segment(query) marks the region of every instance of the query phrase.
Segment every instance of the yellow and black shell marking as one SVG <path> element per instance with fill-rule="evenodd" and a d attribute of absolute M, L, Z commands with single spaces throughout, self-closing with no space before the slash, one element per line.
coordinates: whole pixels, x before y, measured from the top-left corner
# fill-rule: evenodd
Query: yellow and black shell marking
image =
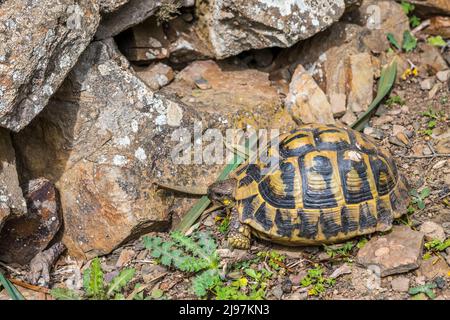
<path fill-rule="evenodd" d="M 386 150 L 376 146 L 370 137 L 353 130 L 327 125 L 310 124 L 302 127 L 282 139 L 278 148 L 269 147 L 268 154 L 279 158 L 279 166 L 263 176 L 260 171 L 267 166 L 259 161 L 243 165 L 237 172 L 236 206 L 241 222 L 250 226 L 254 234 L 261 238 L 289 245 L 305 245 L 337 242 L 356 236 L 390 229 L 393 221 L 404 213 L 409 202 L 409 198 L 405 181 L 399 173 L 391 156 Z"/>

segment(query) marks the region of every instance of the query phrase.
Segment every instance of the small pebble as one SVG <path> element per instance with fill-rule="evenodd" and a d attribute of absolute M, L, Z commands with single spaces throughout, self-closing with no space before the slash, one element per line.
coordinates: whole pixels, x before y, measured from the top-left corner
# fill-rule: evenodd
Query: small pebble
<path fill-rule="evenodd" d="M 445 71 L 441 71 L 437 72 L 436 76 L 439 81 L 443 82 L 447 82 L 449 80 L 450 76 L 450 70 L 443 70 Z"/>
<path fill-rule="evenodd" d="M 444 289 L 446 286 L 446 280 L 442 277 L 438 276 L 440 277 L 436 277 L 434 280 L 435 283 L 439 289 Z"/>
<path fill-rule="evenodd" d="M 286 293 L 291 293 L 292 289 L 292 283 L 290 279 L 289 278 L 285 278 L 282 283 L 282 287 L 281 287 L 283 292 Z"/>
<path fill-rule="evenodd" d="M 422 81 L 421 80 L 420 86 L 422 90 L 431 90 L 435 82 L 434 78 L 428 78 Z"/>

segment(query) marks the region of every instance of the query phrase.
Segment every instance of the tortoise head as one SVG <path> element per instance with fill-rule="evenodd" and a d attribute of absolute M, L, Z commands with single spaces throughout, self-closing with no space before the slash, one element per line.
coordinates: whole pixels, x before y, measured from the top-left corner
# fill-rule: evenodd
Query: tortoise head
<path fill-rule="evenodd" d="M 226 207 L 230 207 L 234 206 L 235 202 L 235 192 L 237 183 L 236 179 L 229 179 L 225 180 L 216 182 L 209 186 L 208 191 L 208 197 L 214 204 L 218 204 L 222 205 Z"/>

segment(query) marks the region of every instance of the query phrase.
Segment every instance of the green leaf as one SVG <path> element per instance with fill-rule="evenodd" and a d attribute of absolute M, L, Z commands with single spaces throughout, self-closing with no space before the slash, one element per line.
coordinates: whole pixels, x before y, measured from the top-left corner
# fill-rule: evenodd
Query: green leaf
<path fill-rule="evenodd" d="M 423 201 L 419 201 L 418 203 L 418 207 L 421 211 L 422 210 L 425 208 L 425 203 Z"/>
<path fill-rule="evenodd" d="M 160 289 L 158 288 L 156 288 L 151 291 L 151 297 L 154 299 L 159 299 L 163 296 L 164 292 Z"/>
<path fill-rule="evenodd" d="M 257 272 L 253 269 L 252 269 L 248 268 L 250 269 L 245 269 L 245 273 L 249 276 L 255 280 L 259 280 L 259 278 Z"/>
<path fill-rule="evenodd" d="M 389 65 L 385 67 L 382 71 L 378 86 L 378 90 L 377 95 L 373 101 L 369 106 L 367 111 L 356 121 L 350 127 L 358 131 L 362 131 L 370 119 L 372 115 L 376 112 L 377 107 L 386 95 L 390 92 L 395 81 L 397 69 L 397 63 L 395 57 Z"/>
<path fill-rule="evenodd" d="M 412 16 L 411 16 L 409 20 L 410 22 L 411 27 L 415 28 L 416 27 L 420 25 L 421 23 L 421 19 L 414 15 Z"/>
<path fill-rule="evenodd" d="M 421 192 L 421 198 L 424 199 L 428 197 L 430 195 L 431 191 L 429 187 L 425 187 Z"/>
<path fill-rule="evenodd" d="M 25 298 L 23 296 L 13 284 L 0 272 L 0 283 L 5 289 L 8 295 L 14 300 L 25 300 Z"/>
<path fill-rule="evenodd" d="M 84 279 L 85 290 L 88 296 L 99 300 L 104 298 L 104 285 L 103 272 L 101 266 L 100 260 L 97 256 L 97 258 L 93 259 L 89 268 L 84 272 L 88 274 Z"/>
<path fill-rule="evenodd" d="M 433 299 L 436 297 L 432 289 L 436 288 L 438 286 L 434 283 L 430 283 L 420 286 L 414 287 L 409 289 L 408 293 L 411 295 L 415 295 L 421 293 L 425 293 L 429 298 Z"/>
<path fill-rule="evenodd" d="M 112 295 L 115 292 L 119 292 L 123 287 L 127 285 L 129 281 L 131 281 L 135 273 L 135 269 L 131 268 L 129 269 L 125 269 L 120 272 L 117 276 L 112 279 L 110 284 L 109 285 L 107 293 L 108 296 Z"/>
<path fill-rule="evenodd" d="M 55 288 L 50 291 L 51 296 L 56 299 L 59 300 L 81 300 L 81 298 L 79 294 L 73 290 L 66 288 Z"/>
<path fill-rule="evenodd" d="M 218 269 L 209 269 L 196 276 L 193 281 L 192 285 L 194 292 L 197 297 L 204 297 L 210 289 L 211 289 L 219 283 L 220 283 L 220 277 L 218 273 Z"/>
<path fill-rule="evenodd" d="M 388 33 L 387 36 L 388 41 L 396 48 L 399 50 L 401 50 L 401 47 L 397 40 L 396 40 L 394 35 L 392 33 Z"/>
<path fill-rule="evenodd" d="M 403 40 L 402 47 L 406 52 L 410 52 L 414 50 L 417 46 L 417 39 L 412 35 L 410 31 L 406 30 L 403 35 Z"/>
<path fill-rule="evenodd" d="M 433 36 L 435 37 L 430 37 L 427 39 L 427 43 L 433 46 L 443 47 L 447 46 L 447 42 L 441 37 L 443 36 Z"/>
<path fill-rule="evenodd" d="M 401 4 L 402 9 L 406 15 L 409 15 L 409 13 L 413 12 L 415 8 L 416 7 L 412 4 L 408 2 L 404 1 L 402 1 Z"/>

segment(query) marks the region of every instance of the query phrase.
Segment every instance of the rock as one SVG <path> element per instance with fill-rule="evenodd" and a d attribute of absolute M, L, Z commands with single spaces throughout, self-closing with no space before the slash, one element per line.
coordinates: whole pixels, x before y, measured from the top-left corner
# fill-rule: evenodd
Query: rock
<path fill-rule="evenodd" d="M 448 82 L 448 81 L 450 78 L 450 70 L 444 70 L 446 71 L 441 71 L 437 72 L 436 76 L 439 81 L 444 82 Z"/>
<path fill-rule="evenodd" d="M 402 39 L 405 30 L 410 30 L 409 21 L 400 4 L 393 1 L 364 0 L 359 8 L 352 13 L 351 12 L 352 21 L 360 25 L 366 26 L 367 31 L 362 36 L 362 41 L 370 50 L 370 51 L 378 54 L 384 52 L 389 49 L 389 42 L 385 41 L 387 33 L 392 33 L 396 39 Z"/>
<path fill-rule="evenodd" d="M 0 260 L 9 263 L 17 263 L 21 265 L 25 265 L 35 256 L 47 247 L 61 227 L 62 223 L 62 218 L 59 206 L 59 201 L 57 192 L 53 184 L 44 178 L 29 181 L 24 192 L 28 207 L 28 213 L 22 216 L 9 219 L 5 224 L 0 234 Z"/>
<path fill-rule="evenodd" d="M 429 92 L 428 97 L 429 100 L 433 99 L 438 92 L 442 87 L 442 83 L 436 83 Z"/>
<path fill-rule="evenodd" d="M 21 189 L 19 183 L 16 166 L 15 152 L 12 145 L 10 134 L 7 130 L 0 128 L 0 231 L 1 231 L 3 224 L 10 215 L 15 216 L 19 216 L 23 215 L 27 212 L 26 203 Z"/>
<path fill-rule="evenodd" d="M 447 284 L 445 279 L 442 277 L 436 277 L 434 280 L 434 281 L 439 289 L 445 289 Z"/>
<path fill-rule="evenodd" d="M 426 33 L 430 35 L 439 36 L 439 35 L 443 37 L 444 39 L 446 38 L 450 38 L 450 17 L 436 16 L 431 18 L 430 19 L 430 25 L 423 31 Z"/>
<path fill-rule="evenodd" d="M 271 292 L 274 297 L 279 300 L 282 298 L 283 294 L 282 285 L 276 285 L 276 286 L 272 288 Z"/>
<path fill-rule="evenodd" d="M 102 20 L 95 35 L 95 38 L 100 40 L 109 38 L 117 35 L 121 32 L 134 26 L 142 22 L 156 13 L 159 8 L 168 4 L 170 5 L 174 1 L 170 0 L 129 0 L 126 4 L 122 5 L 119 9 L 103 15 Z"/>
<path fill-rule="evenodd" d="M 334 278 L 335 279 L 341 276 L 342 275 L 349 274 L 352 272 L 351 267 L 347 264 L 343 264 L 343 265 L 333 271 L 333 272 L 330 276 L 330 278 Z"/>
<path fill-rule="evenodd" d="M 211 60 L 205 61 L 195 61 L 179 72 L 172 83 L 160 90 L 170 96 L 175 95 L 180 97 L 181 101 L 204 113 L 211 115 L 228 128 L 245 128 L 249 126 L 253 128 L 271 128 L 289 130 L 297 127 L 288 113 L 282 108 L 282 103 L 276 90 L 271 84 L 266 73 L 242 66 L 231 65 L 225 62 L 217 63 Z"/>
<path fill-rule="evenodd" d="M 424 43 L 419 43 L 418 47 L 420 51 L 420 55 L 418 59 L 420 62 L 419 70 L 419 74 L 427 74 L 429 70 L 433 73 L 438 73 L 436 72 L 447 70 L 448 66 L 446 62 L 442 56 L 441 57 L 440 49 L 434 46 Z"/>
<path fill-rule="evenodd" d="M 45 175 L 56 184 L 60 193 L 62 209 L 64 216 L 64 232 L 63 239 L 71 255 L 82 260 L 109 253 L 120 244 L 148 232 L 167 229 L 169 222 L 167 205 L 170 201 L 152 192 L 154 177 L 162 176 L 163 166 L 154 156 L 161 155 L 161 159 L 170 159 L 170 150 L 162 150 L 164 145 L 174 144 L 170 141 L 169 122 L 181 124 L 182 118 L 170 112 L 183 113 L 182 107 L 167 100 L 157 97 L 129 70 L 126 60 L 118 54 L 111 42 L 94 42 L 88 48 L 43 113 L 29 126 L 16 135 L 15 139 L 24 164 L 26 179 Z M 149 158 L 155 168 L 157 172 L 151 172 Z"/>
<path fill-rule="evenodd" d="M 340 119 L 344 124 L 349 125 L 353 124 L 357 119 L 353 112 L 349 110 L 348 110 L 342 118 Z"/>
<path fill-rule="evenodd" d="M 448 273 L 449 271 L 450 273 L 450 268 L 448 264 L 441 258 L 431 257 L 430 259 L 424 260 L 423 260 L 419 270 L 418 271 L 418 275 L 424 276 L 427 280 L 432 280 L 436 278 L 437 277 L 447 277 Z"/>
<path fill-rule="evenodd" d="M 143 68 L 135 67 L 136 74 L 153 90 L 156 91 L 170 83 L 174 78 L 174 73 L 171 67 L 165 64 L 161 63 L 157 63 L 147 67 Z"/>
<path fill-rule="evenodd" d="M 392 123 L 394 118 L 392 116 L 386 115 L 381 115 L 380 117 L 374 118 L 372 120 L 372 124 L 375 126 L 383 126 L 383 125 Z"/>
<path fill-rule="evenodd" d="M 424 234 L 425 238 L 426 241 L 430 241 L 436 239 L 443 241 L 447 238 L 446 237 L 443 227 L 438 224 L 434 222 L 430 221 L 425 221 L 421 226 L 419 230 L 420 232 Z"/>
<path fill-rule="evenodd" d="M 373 94 L 374 72 L 372 64 L 371 55 L 368 53 L 360 53 L 349 56 L 349 64 L 350 76 L 349 87 L 348 106 L 353 112 L 358 113 L 366 111 L 373 99 Z"/>
<path fill-rule="evenodd" d="M 393 127 L 392 132 L 393 136 L 396 136 L 400 133 L 404 133 L 406 130 L 407 129 L 403 126 L 394 124 Z"/>
<path fill-rule="evenodd" d="M 302 290 L 298 292 L 296 292 L 292 294 L 288 297 L 288 300 L 306 300 L 308 298 L 308 294 L 307 290 Z"/>
<path fill-rule="evenodd" d="M 292 78 L 289 88 L 289 92 L 285 104 L 295 120 L 301 123 L 317 123 L 330 124 L 334 123 L 333 112 L 325 94 L 316 83 L 310 74 L 306 71 L 302 65 L 298 65 Z"/>
<path fill-rule="evenodd" d="M 108 13 L 112 12 L 116 10 L 126 3 L 130 1 L 131 0 L 99 0 L 99 4 L 101 12 L 104 13 Z"/>
<path fill-rule="evenodd" d="M 395 137 L 396 139 L 401 142 L 404 146 L 408 146 L 410 145 L 410 141 L 407 134 L 404 133 L 406 132 L 400 132 L 395 135 Z"/>
<path fill-rule="evenodd" d="M 446 234 L 446 235 L 450 235 L 450 222 L 444 222 L 442 225 L 443 228 Z"/>
<path fill-rule="evenodd" d="M 95 1 L 82 0 L 77 2 L 70 0 L 61 0 L 55 5 L 54 1 L 46 0 L 33 2 L 8 0 L 1 5 L 0 18 L 3 22 L 0 28 L 0 60 L 2 77 L 0 81 L 0 126 L 13 130 L 18 131 L 28 124 L 44 107 L 52 95 L 57 89 L 91 40 L 100 20 L 100 14 Z"/>
<path fill-rule="evenodd" d="M 121 268 L 128 264 L 133 258 L 136 254 L 136 253 L 134 250 L 130 249 L 125 249 L 123 250 L 122 250 L 117 261 L 116 262 L 115 266 L 120 269 Z"/>
<path fill-rule="evenodd" d="M 283 280 L 281 287 L 283 293 L 291 293 L 293 284 L 292 284 L 291 280 L 287 277 Z"/>
<path fill-rule="evenodd" d="M 435 79 L 433 78 L 428 78 L 420 82 L 420 86 L 422 90 L 431 90 L 435 82 Z"/>
<path fill-rule="evenodd" d="M 423 244 L 423 234 L 412 230 L 406 226 L 395 226 L 390 234 L 373 238 L 358 252 L 357 258 L 357 262 L 365 267 L 374 266 L 380 268 L 380 273 L 382 277 L 394 274 L 402 273 L 419 268 Z"/>
<path fill-rule="evenodd" d="M 391 283 L 392 290 L 399 292 L 408 292 L 409 288 L 410 281 L 407 277 L 399 276 L 401 277 L 397 277 L 392 280 Z"/>
<path fill-rule="evenodd" d="M 290 0 L 279 2 L 260 0 L 252 0 L 243 2 L 227 0 L 225 1 L 213 0 L 206 3 L 198 3 L 197 8 L 197 15 L 199 19 L 199 32 L 209 44 L 216 58 L 221 59 L 235 55 L 247 50 L 278 46 L 279 47 L 289 47 L 300 40 L 308 38 L 325 29 L 340 18 L 346 8 L 343 0 L 336 1 L 322 0 L 317 2 Z"/>
<path fill-rule="evenodd" d="M 450 266 L 450 254 L 447 254 L 446 261 L 449 266 Z"/>
<path fill-rule="evenodd" d="M 333 115 L 333 117 L 337 118 L 341 117 L 345 114 L 347 110 L 346 105 L 346 95 L 341 93 L 331 93 L 330 96 L 330 100 L 331 108 Z"/>
<path fill-rule="evenodd" d="M 152 17 L 131 29 L 118 37 L 118 43 L 121 50 L 130 61 L 141 63 L 147 63 L 155 60 L 159 60 L 169 58 L 172 63 L 186 63 L 195 60 L 209 58 L 213 56 L 206 44 L 201 40 L 197 34 L 195 27 L 195 23 L 188 23 L 180 17 L 177 18 L 163 25 L 159 24 L 156 17 Z"/>
<path fill-rule="evenodd" d="M 379 140 L 385 139 L 384 138 L 385 135 L 383 131 L 379 129 L 371 127 L 365 127 L 363 131 L 363 133 L 372 137 Z"/>
<path fill-rule="evenodd" d="M 450 154 L 450 135 L 443 135 L 443 137 L 439 137 L 437 138 L 437 142 L 435 146 L 435 151 L 438 153 L 446 154 Z"/>
<path fill-rule="evenodd" d="M 420 10 L 420 12 L 431 14 L 434 13 L 440 14 L 439 13 L 450 15 L 450 3 L 446 0 L 412 0 L 410 2 L 417 6 L 417 10 Z"/>

